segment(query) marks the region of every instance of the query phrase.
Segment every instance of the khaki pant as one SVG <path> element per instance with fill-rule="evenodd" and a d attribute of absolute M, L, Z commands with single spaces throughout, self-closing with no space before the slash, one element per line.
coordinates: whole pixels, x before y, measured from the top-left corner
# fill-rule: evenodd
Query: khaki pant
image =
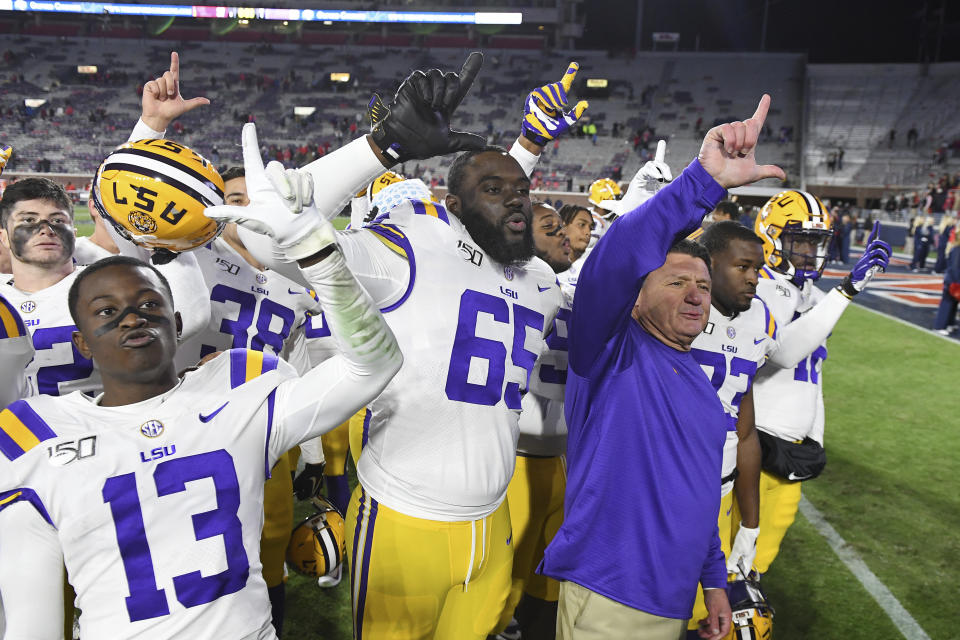
<path fill-rule="evenodd" d="M 616 602 L 573 582 L 566 581 L 561 583 L 557 627 L 557 640 L 617 640 L 621 639 L 666 640 L 682 640 L 686 634 L 686 620 L 658 617 Z"/>

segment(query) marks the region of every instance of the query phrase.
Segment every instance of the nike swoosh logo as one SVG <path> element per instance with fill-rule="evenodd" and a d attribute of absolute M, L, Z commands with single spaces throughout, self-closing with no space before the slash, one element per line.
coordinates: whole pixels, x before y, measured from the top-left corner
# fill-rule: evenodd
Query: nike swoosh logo
<path fill-rule="evenodd" d="M 201 413 L 199 414 L 199 418 L 202 423 L 206 423 L 213 419 L 229 402 L 229 400 L 222 405 L 211 413 L 205 416 Z"/>
<path fill-rule="evenodd" d="M 540 285 L 536 285 L 538 286 L 538 291 L 541 292 L 547 291 L 553 288 L 551 287 L 553 286 L 541 287 Z"/>
<path fill-rule="evenodd" d="M 759 339 L 754 339 L 754 344 L 757 345 L 764 341 L 767 338 L 763 338 Z"/>
<path fill-rule="evenodd" d="M 512 534 L 511 532 L 511 536 L 507 538 L 506 543 L 507 546 L 511 546 L 510 545 L 512 541 Z"/>
<path fill-rule="evenodd" d="M 795 481 L 801 481 L 807 479 L 811 477 L 810 475 L 800 476 L 798 476 L 792 472 L 790 472 L 787 478 L 788 480 Z"/>
<path fill-rule="evenodd" d="M 303 291 L 293 290 L 292 290 L 288 288 L 288 293 L 291 295 L 298 295 L 304 292 Z"/>

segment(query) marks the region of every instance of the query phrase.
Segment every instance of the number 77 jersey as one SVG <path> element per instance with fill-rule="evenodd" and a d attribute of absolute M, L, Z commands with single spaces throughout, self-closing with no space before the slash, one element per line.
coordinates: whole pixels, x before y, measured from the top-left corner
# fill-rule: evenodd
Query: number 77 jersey
<path fill-rule="evenodd" d="M 427 201 L 409 201 L 391 210 L 388 216 L 355 233 L 373 233 L 389 249 L 405 257 L 409 266 L 409 286 L 402 300 L 383 311 L 404 355 L 404 366 L 372 405 L 364 436 L 365 445 L 358 464 L 358 478 L 373 499 L 412 517 L 444 521 L 474 520 L 491 514 L 501 503 L 514 470 L 521 402 L 537 359 L 545 349 L 544 335 L 550 330 L 562 298 L 553 271 L 537 257 L 522 266 L 504 266 L 491 260 L 476 244 L 457 217 L 448 214 L 441 205 Z"/>
<path fill-rule="evenodd" d="M 296 376 L 291 366 L 271 354 L 236 349 L 225 353 L 199 369 L 186 374 L 180 384 L 164 394 L 129 406 L 103 407 L 79 392 L 60 397 L 38 396 L 11 404 L 0 416 L 0 510 L 20 500 L 30 503 L 56 530 L 71 584 L 77 590 L 84 640 L 199 638 L 275 639 L 259 554 L 264 482 L 278 456 L 305 437 L 285 420 L 283 382 Z M 44 615 L 42 602 L 34 614 Z"/>

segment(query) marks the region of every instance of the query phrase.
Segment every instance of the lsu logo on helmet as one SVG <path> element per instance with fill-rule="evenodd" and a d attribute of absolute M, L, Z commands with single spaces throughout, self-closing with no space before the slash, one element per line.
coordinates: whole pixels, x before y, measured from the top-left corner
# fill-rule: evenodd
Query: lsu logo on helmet
<path fill-rule="evenodd" d="M 590 185 L 588 199 L 590 203 L 601 208 L 609 210 L 613 210 L 615 203 L 622 195 L 620 187 L 615 181 L 609 178 L 602 178 L 595 181 Z"/>
<path fill-rule="evenodd" d="M 725 640 L 772 640 L 772 634 L 774 611 L 767 601 L 758 581 L 748 577 L 749 578 L 730 582 L 728 586 L 728 594 L 732 612 L 732 618 L 731 631 Z"/>
<path fill-rule="evenodd" d="M 287 548 L 286 562 L 299 573 L 315 578 L 327 575 L 337 570 L 341 565 L 345 549 L 344 526 L 343 517 L 332 504 L 322 497 L 316 497 L 311 500 L 317 512 L 299 524 L 294 528 Z"/>
<path fill-rule="evenodd" d="M 201 246 L 216 238 L 224 225 L 204 216 L 205 207 L 223 204 L 224 182 L 212 164 L 191 149 L 170 140 L 155 139 L 129 142 L 117 148 L 103 162 L 97 172 L 91 196 L 98 213 L 113 225 L 120 235 L 145 248 L 182 252 Z"/>
<path fill-rule="evenodd" d="M 827 249 L 832 233 L 829 214 L 821 201 L 815 196 L 807 192 L 798 190 L 787 190 L 777 194 L 767 201 L 756 218 L 754 231 L 762 239 L 765 263 L 770 267 L 787 275 L 814 280 L 820 276 L 826 263 Z M 799 269 L 794 266 L 798 261 L 804 265 Z"/>

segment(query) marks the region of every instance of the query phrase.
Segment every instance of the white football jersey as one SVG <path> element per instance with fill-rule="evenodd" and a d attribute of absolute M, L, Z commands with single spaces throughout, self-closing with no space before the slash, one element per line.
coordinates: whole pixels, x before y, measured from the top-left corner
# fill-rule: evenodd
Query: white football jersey
<path fill-rule="evenodd" d="M 778 349 L 776 321 L 762 300 L 754 298 L 749 309 L 730 318 L 720 313 L 715 307 L 711 306 L 709 320 L 704 330 L 692 343 L 691 352 L 709 378 L 721 401 L 728 419 L 728 430 L 724 447 L 721 478 L 728 478 L 736 468 L 738 443 L 737 422 L 741 400 L 750 388 L 758 369 L 762 366 L 768 354 Z M 729 493 L 733 487 L 732 479 L 721 485 L 721 497 Z"/>
<path fill-rule="evenodd" d="M 95 392 L 100 390 L 101 384 L 99 373 L 91 360 L 84 357 L 72 344 L 72 334 L 77 329 L 70 315 L 67 302 L 68 291 L 83 267 L 79 267 L 57 283 L 38 292 L 27 293 L 15 288 L 12 277 L 0 284 L 0 292 L 19 312 L 24 324 L 31 335 L 36 355 L 26 368 L 28 382 L 34 393 L 49 395 L 63 395 L 74 391 Z M 0 354 L 0 366 L 8 366 L 5 352 Z"/>
<path fill-rule="evenodd" d="M 92 242 L 89 237 L 77 237 L 73 254 L 73 259 L 75 264 L 85 266 L 93 263 L 101 259 L 115 255 Z"/>
<path fill-rule="evenodd" d="M 824 422 L 822 388 L 822 363 L 827 357 L 827 347 L 826 340 L 793 369 L 765 367 L 759 371 L 755 383 L 754 396 L 756 428 L 786 440 L 801 440 L 809 435 L 822 444 Z M 790 322 L 806 313 L 826 296 L 808 280 L 801 289 L 792 284 L 787 276 L 763 267 L 756 293 L 766 304 L 781 330 Z"/>
<path fill-rule="evenodd" d="M 556 275 L 567 303 L 571 305 L 574 298 L 580 270 L 581 270 L 587 258 L 592 251 L 592 247 L 588 247 L 582 255 L 572 263 L 569 269 Z"/>
<path fill-rule="evenodd" d="M 57 530 L 71 584 L 76 588 L 84 639 L 275 638 L 259 556 L 264 482 L 277 458 L 310 434 L 307 421 L 285 420 L 285 397 L 278 385 L 296 376 L 291 366 L 271 354 L 234 349 L 183 377 L 178 386 L 162 395 L 128 406 L 104 407 L 80 392 L 61 397 L 39 396 L 16 402 L 0 414 L 0 509 L 19 500 L 31 503 Z M 45 615 L 39 604 L 36 615 Z"/>
<path fill-rule="evenodd" d="M 34 351 L 31 337 L 16 307 L 0 294 L 0 351 L 3 355 L 0 359 L 0 410 L 13 401 L 33 394 L 26 375 L 26 367 L 33 357 Z"/>
<path fill-rule="evenodd" d="M 501 504 L 514 469 L 521 401 L 562 299 L 554 273 L 543 261 L 535 258 L 522 267 L 506 267 L 492 261 L 469 235 L 461 222 L 438 204 L 425 200 L 402 203 L 376 224 L 353 233 L 371 233 L 408 261 L 409 285 L 402 298 L 383 311 L 405 357 L 403 368 L 370 406 L 368 440 L 359 460 L 358 478 L 377 501 L 413 517 L 449 521 L 479 519 L 491 513 Z"/>
<path fill-rule="evenodd" d="M 617 216 L 611 212 L 605 210 L 603 215 L 590 211 L 594 222 L 594 227 L 591 231 L 591 238 L 588 247 L 591 248 L 595 246 L 597 241 L 601 238 L 616 218 Z"/>
<path fill-rule="evenodd" d="M 552 330 L 546 339 L 547 349 L 539 358 L 530 379 L 530 390 L 522 399 L 522 410 L 519 420 L 518 452 L 538 456 L 560 456 L 566 452 L 567 427 L 564 414 L 564 395 L 567 372 L 568 348 L 567 342 L 569 321 L 571 313 L 570 306 L 566 303 L 558 310 Z"/>
<path fill-rule="evenodd" d="M 307 313 L 318 311 L 320 307 L 308 290 L 273 271 L 261 271 L 252 266 L 223 239 L 219 238 L 194 252 L 210 293 L 211 315 L 207 328 L 178 347 L 176 361 L 179 368 L 192 366 L 209 353 L 236 348 L 246 348 L 273 353 L 291 361 L 299 372 L 304 373 L 305 358 L 292 357 L 295 342 L 303 338 L 301 326 L 305 323 Z"/>

